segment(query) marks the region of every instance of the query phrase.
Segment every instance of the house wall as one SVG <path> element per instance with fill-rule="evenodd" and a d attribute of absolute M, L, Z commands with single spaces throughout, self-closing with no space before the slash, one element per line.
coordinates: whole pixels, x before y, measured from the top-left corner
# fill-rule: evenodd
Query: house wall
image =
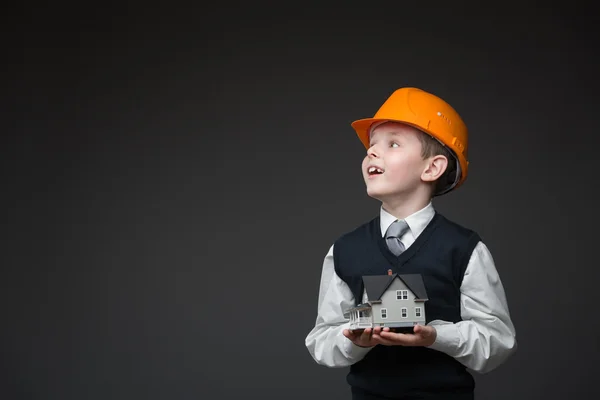
<path fill-rule="evenodd" d="M 395 279 L 381 298 L 382 302 L 372 305 L 373 309 L 373 320 L 375 325 L 387 324 L 400 326 L 404 323 L 412 325 L 416 322 L 421 324 L 425 324 L 425 302 L 415 302 L 415 296 L 399 278 Z M 399 301 L 396 297 L 396 290 L 408 290 L 408 299 Z M 381 319 L 381 308 L 387 308 L 387 319 Z M 401 312 L 402 307 L 407 307 L 407 317 L 402 319 Z M 421 307 L 421 317 L 415 317 L 415 307 Z"/>

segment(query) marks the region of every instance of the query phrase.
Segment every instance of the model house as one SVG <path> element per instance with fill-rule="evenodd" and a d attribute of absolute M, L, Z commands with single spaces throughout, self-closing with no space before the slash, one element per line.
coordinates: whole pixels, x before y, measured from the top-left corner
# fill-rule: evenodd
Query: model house
<path fill-rule="evenodd" d="M 367 302 L 348 309 L 344 315 L 350 320 L 350 329 L 355 330 L 376 327 L 388 327 L 395 331 L 412 331 L 414 325 L 418 324 L 425 325 L 425 303 L 428 299 L 424 284 L 420 274 L 397 274 L 388 269 L 388 275 L 363 276 L 363 281 L 367 296 Z"/>

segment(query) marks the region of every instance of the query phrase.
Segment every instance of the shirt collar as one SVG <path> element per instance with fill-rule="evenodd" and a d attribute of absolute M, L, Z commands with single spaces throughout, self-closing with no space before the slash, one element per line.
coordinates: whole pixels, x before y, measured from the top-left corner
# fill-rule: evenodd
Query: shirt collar
<path fill-rule="evenodd" d="M 434 216 L 435 211 L 431 202 L 429 202 L 427 206 L 416 212 L 408 216 L 404 219 L 407 223 L 410 231 L 415 238 L 419 236 Z M 380 212 L 380 225 L 382 238 L 390 225 L 398 219 L 381 207 Z"/>

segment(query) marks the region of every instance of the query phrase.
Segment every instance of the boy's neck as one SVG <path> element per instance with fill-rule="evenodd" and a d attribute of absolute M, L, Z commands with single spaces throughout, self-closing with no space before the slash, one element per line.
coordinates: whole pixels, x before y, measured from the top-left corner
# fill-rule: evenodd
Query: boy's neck
<path fill-rule="evenodd" d="M 425 208 L 431 201 L 431 196 L 415 196 L 411 198 L 403 198 L 385 199 L 382 203 L 383 209 L 398 219 L 403 219 Z"/>

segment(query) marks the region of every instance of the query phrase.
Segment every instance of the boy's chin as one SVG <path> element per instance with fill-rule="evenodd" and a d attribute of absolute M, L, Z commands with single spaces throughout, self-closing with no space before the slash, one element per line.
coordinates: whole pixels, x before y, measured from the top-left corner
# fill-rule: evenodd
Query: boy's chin
<path fill-rule="evenodd" d="M 401 197 L 403 197 L 403 193 L 400 191 L 392 192 L 376 190 L 368 190 L 367 188 L 367 195 L 372 198 L 381 202 L 384 203 L 387 201 L 392 201 Z"/>
<path fill-rule="evenodd" d="M 377 200 L 382 201 L 386 197 L 386 193 L 384 193 L 380 191 L 372 190 L 368 190 L 367 188 L 367 195 L 372 198 Z"/>

